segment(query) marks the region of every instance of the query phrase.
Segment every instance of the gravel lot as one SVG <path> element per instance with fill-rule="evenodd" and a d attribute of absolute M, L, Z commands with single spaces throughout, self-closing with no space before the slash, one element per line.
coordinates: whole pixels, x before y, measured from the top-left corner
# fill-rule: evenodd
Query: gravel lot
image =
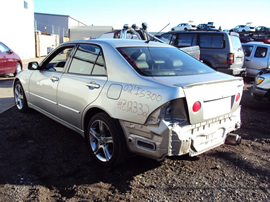
<path fill-rule="evenodd" d="M 19 113 L 14 107 L 0 115 L 0 201 L 270 201 L 270 106 L 269 102 L 258 102 L 250 97 L 251 81 L 246 81 L 244 93 L 242 100 L 242 128 L 234 132 L 242 136 L 242 145 L 224 145 L 193 158 L 186 156 L 167 158 L 162 162 L 140 157 L 133 157 L 124 164 L 118 167 L 109 169 L 97 166 L 91 158 L 87 150 L 86 144 L 81 136 L 35 111 L 31 111 L 26 114 Z"/>

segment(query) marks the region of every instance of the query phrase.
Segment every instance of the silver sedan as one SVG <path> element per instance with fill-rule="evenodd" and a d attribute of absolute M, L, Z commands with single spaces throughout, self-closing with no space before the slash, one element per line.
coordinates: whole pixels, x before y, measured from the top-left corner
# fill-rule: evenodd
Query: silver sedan
<path fill-rule="evenodd" d="M 32 108 L 42 113 L 81 134 L 87 141 L 91 155 L 100 164 L 106 166 L 114 166 L 122 162 L 127 158 L 129 153 L 133 153 L 162 161 L 167 156 L 178 156 L 189 153 L 190 157 L 200 154 L 224 143 L 229 133 L 240 127 L 240 104 L 243 88 L 243 80 L 239 77 L 235 77 L 215 71 L 187 54 L 172 46 L 155 42 L 117 39 L 103 40 L 96 40 L 74 41 L 63 43 L 53 51 L 39 64 L 35 62 L 29 63 L 28 68 L 17 75 L 14 81 L 14 93 L 15 103 L 19 111 L 26 112 L 28 108 Z"/>

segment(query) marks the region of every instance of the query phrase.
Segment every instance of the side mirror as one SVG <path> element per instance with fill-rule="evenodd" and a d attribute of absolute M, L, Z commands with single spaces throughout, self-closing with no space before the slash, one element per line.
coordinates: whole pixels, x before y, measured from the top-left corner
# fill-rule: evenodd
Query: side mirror
<path fill-rule="evenodd" d="M 28 69 L 31 70 L 35 70 L 39 69 L 39 66 L 38 62 L 29 62 L 28 65 Z"/>

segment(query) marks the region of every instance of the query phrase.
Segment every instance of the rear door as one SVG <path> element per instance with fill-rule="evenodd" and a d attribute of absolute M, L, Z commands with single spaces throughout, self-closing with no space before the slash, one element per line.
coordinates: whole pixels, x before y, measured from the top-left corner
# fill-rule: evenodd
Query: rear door
<path fill-rule="evenodd" d="M 268 63 L 269 51 L 267 47 L 258 45 L 259 46 L 249 45 L 243 45 L 244 50 L 246 58 L 245 59 L 245 65 L 248 71 L 252 74 L 252 72 L 254 72 L 253 75 L 254 75 L 260 70 L 264 68 L 267 68 Z"/>
<path fill-rule="evenodd" d="M 69 123 L 78 128 L 82 128 L 82 115 L 87 106 L 97 99 L 101 91 L 107 80 L 107 75 L 104 61 L 102 53 L 101 48 L 93 45 L 83 44 L 78 47 L 71 61 L 70 66 L 65 74 L 64 73 L 59 82 L 57 96 L 58 107 L 59 117 Z"/>

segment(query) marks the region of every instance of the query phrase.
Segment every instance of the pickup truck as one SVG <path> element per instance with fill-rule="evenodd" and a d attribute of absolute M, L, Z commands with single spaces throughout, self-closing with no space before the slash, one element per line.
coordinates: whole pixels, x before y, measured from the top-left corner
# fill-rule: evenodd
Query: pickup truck
<path fill-rule="evenodd" d="M 122 27 L 124 28 L 120 30 L 116 30 L 102 34 L 99 38 L 104 38 L 102 39 L 109 38 L 130 39 L 140 40 L 144 40 L 148 41 L 152 40 L 157 41 L 163 43 L 167 43 L 147 31 L 147 25 L 146 23 L 142 23 L 142 28 L 138 29 L 136 25 L 132 25 L 132 27 L 130 27 L 126 24 Z M 185 47 L 183 47 L 179 48 L 179 49 L 197 59 L 200 60 L 200 47 L 196 45 L 195 46 Z"/>
<path fill-rule="evenodd" d="M 261 42 L 247 42 L 249 43 L 242 44 L 243 49 L 245 54 L 245 58 L 244 65 L 246 68 L 248 78 L 249 77 L 255 78 L 258 73 L 263 69 L 270 69 L 270 44 L 268 44 Z"/>

